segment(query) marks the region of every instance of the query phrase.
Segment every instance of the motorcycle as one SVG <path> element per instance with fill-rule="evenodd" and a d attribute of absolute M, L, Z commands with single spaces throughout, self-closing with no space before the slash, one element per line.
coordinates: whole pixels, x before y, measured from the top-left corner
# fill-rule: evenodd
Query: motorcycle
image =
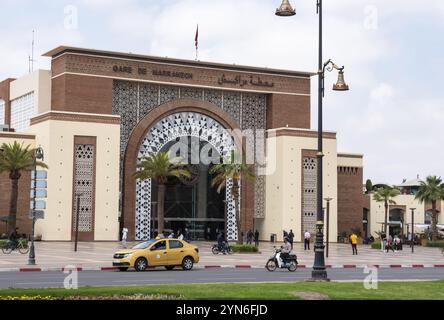
<path fill-rule="evenodd" d="M 219 244 L 214 244 L 212 248 L 212 252 L 214 255 L 218 255 L 220 253 L 227 254 L 232 254 L 233 252 L 232 248 L 225 242 L 224 243 L 222 249 L 219 246 Z"/>
<path fill-rule="evenodd" d="M 277 255 L 281 253 L 281 249 L 277 249 L 275 246 L 275 251 L 273 255 L 271 256 L 266 265 L 266 269 L 271 272 L 274 272 L 279 266 L 278 259 L 282 260 L 280 268 L 283 269 L 287 269 L 291 272 L 295 272 L 297 269 L 298 265 L 297 256 L 293 254 L 291 254 L 284 260 L 281 259 L 280 255 L 279 256 Z"/>

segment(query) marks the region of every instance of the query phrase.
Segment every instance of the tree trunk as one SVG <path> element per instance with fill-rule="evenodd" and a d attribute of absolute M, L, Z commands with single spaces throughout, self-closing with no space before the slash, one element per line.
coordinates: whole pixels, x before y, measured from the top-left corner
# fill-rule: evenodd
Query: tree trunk
<path fill-rule="evenodd" d="M 387 226 L 388 222 L 388 202 L 386 199 L 385 204 L 385 217 L 384 232 L 387 238 L 388 238 L 388 232 L 387 234 L 388 224 Z"/>
<path fill-rule="evenodd" d="M 158 187 L 158 208 L 157 212 L 158 226 L 158 234 L 163 234 L 164 230 L 164 206 L 165 194 L 166 186 L 163 184 L 159 184 Z"/>
<path fill-rule="evenodd" d="M 239 197 L 239 188 L 238 183 L 237 183 L 233 181 L 233 185 L 232 192 L 234 200 L 235 210 L 235 215 L 237 230 L 237 243 L 239 244 L 243 244 L 242 230 L 240 214 Z"/>
<path fill-rule="evenodd" d="M 438 231 L 437 227 L 438 221 L 438 214 L 436 206 L 436 201 L 432 201 L 432 241 L 434 241 L 438 240 Z"/>
<path fill-rule="evenodd" d="M 15 230 L 16 228 L 17 211 L 18 195 L 18 181 L 20 180 L 13 178 L 15 179 L 11 179 L 11 188 L 10 205 L 10 209 L 8 225 L 9 226 L 8 231 L 9 234 Z"/>

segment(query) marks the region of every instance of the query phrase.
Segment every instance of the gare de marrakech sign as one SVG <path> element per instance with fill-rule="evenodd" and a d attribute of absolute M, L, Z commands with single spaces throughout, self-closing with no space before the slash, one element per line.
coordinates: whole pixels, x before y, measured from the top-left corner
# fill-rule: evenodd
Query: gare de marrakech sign
<path fill-rule="evenodd" d="M 129 66 L 125 66 L 113 65 L 113 72 L 118 73 L 137 74 L 141 76 L 147 76 L 150 72 L 152 76 L 183 79 L 192 80 L 194 75 L 191 73 L 184 72 L 154 69 L 149 71 L 147 68 L 140 67 L 136 68 Z M 264 87 L 271 88 L 275 86 L 274 82 L 264 81 L 260 77 L 256 77 L 250 76 L 249 78 L 245 78 L 239 75 L 234 77 L 230 78 L 224 74 L 217 78 L 217 84 L 222 86 L 226 84 L 230 84 L 236 86 L 242 87 L 250 85 L 256 87 Z"/>

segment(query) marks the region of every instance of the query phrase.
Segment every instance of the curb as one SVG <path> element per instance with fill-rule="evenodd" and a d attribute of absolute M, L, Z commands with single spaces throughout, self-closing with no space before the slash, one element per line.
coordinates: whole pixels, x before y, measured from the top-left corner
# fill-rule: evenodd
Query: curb
<path fill-rule="evenodd" d="M 28 273 L 37 272 L 69 272 L 75 270 L 79 272 L 86 271 L 117 271 L 119 267 L 105 266 L 107 267 L 96 266 L 91 267 L 76 267 L 72 268 L 62 267 L 36 267 L 8 268 L 0 268 L 0 272 L 24 272 Z M 444 268 L 444 264 L 411 264 L 403 265 L 399 264 L 383 265 L 355 265 L 347 264 L 345 265 L 326 265 L 326 269 L 361 269 L 368 268 L 389 269 L 387 268 L 396 269 L 411 269 L 434 268 Z M 266 267 L 259 265 L 206 265 L 202 266 L 196 266 L 193 268 L 197 270 L 220 269 L 262 269 Z M 300 264 L 297 268 L 302 269 L 312 268 L 309 266 Z M 155 269 L 153 267 L 148 269 Z"/>

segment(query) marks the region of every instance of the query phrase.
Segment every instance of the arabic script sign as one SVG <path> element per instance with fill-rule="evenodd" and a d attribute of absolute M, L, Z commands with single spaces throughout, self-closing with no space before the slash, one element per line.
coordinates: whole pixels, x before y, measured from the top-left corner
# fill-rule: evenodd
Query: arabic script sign
<path fill-rule="evenodd" d="M 248 77 L 250 78 L 245 78 L 239 75 L 233 78 L 227 78 L 224 73 L 218 80 L 218 84 L 221 85 L 227 84 L 236 85 L 242 87 L 249 85 L 259 87 L 266 87 L 270 88 L 274 87 L 274 83 L 273 82 L 263 81 L 260 76 L 256 78 L 252 76 Z"/>

